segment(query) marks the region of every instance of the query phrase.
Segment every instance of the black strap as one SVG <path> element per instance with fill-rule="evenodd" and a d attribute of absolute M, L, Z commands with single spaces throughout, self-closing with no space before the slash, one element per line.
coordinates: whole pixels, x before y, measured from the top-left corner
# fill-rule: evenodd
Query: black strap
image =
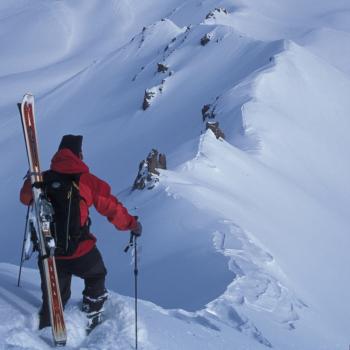
<path fill-rule="evenodd" d="M 43 189 L 44 188 L 44 184 L 41 180 L 41 182 L 34 182 L 32 185 L 32 187 L 34 187 L 38 189 L 41 189 L 39 188 Z"/>
<path fill-rule="evenodd" d="M 134 243 L 134 238 L 133 236 L 135 235 L 131 234 L 130 237 L 128 245 L 125 247 L 124 252 L 127 253 L 130 247 L 133 247 Z"/>

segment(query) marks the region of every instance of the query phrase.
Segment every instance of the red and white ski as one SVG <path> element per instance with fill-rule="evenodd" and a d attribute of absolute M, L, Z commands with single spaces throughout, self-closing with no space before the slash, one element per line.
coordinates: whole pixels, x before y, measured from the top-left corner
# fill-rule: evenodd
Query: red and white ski
<path fill-rule="evenodd" d="M 29 174 L 32 186 L 33 198 L 34 224 L 39 242 L 40 250 L 40 255 L 42 260 L 49 307 L 53 338 L 55 345 L 65 346 L 67 338 L 60 292 L 54 255 L 55 247 L 55 242 L 51 232 L 51 225 L 53 218 L 53 209 L 51 204 L 44 195 L 42 188 L 43 179 L 39 161 L 38 144 L 35 124 L 34 105 L 34 96 L 26 93 L 20 105 L 21 118 L 29 165 Z"/>

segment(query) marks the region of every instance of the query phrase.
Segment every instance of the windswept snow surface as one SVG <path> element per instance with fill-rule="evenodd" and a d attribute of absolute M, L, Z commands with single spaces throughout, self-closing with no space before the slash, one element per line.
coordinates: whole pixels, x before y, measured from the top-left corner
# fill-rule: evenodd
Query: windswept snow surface
<path fill-rule="evenodd" d="M 0 6 L 0 122 L 1 196 L 2 238 L 0 272 L 0 349 L 47 349 L 52 347 L 50 330 L 37 331 L 37 310 L 40 305 L 39 281 L 34 259 L 26 265 L 21 289 L 16 287 L 17 267 L 23 234 L 25 210 L 18 202 L 18 192 L 27 167 L 23 138 L 16 104 L 27 90 L 36 95 L 38 128 L 42 166 L 46 169 L 62 135 L 66 133 L 83 134 L 85 159 L 92 172 L 111 183 L 114 192 L 143 223 L 144 233 L 140 241 L 140 349 L 290 349 L 327 350 L 348 349 L 350 342 L 349 266 L 350 168 L 348 152 L 350 148 L 350 3 L 344 0 L 309 2 L 298 0 L 262 1 L 240 0 L 152 0 L 144 1 L 128 0 L 84 1 L 2 0 Z M 133 349 L 133 279 L 130 255 L 122 252 L 129 234 L 119 233 L 102 218 L 92 212 L 93 229 L 108 269 L 107 285 L 110 295 L 103 324 L 86 337 L 84 333 L 84 316 L 79 310 L 82 281 L 74 280 L 72 299 L 66 309 L 69 349 Z M 154 189 L 130 192 L 140 162 L 153 147 L 167 155 L 168 169 L 161 171 L 159 183 Z M 201 111 L 207 103 L 227 138 L 218 141 L 211 131 L 205 131 Z M 145 89 L 156 93 L 148 110 L 141 110 Z M 170 67 L 166 73 L 156 72 L 158 62 Z M 204 46 L 200 44 L 204 36 L 211 40 Z"/>

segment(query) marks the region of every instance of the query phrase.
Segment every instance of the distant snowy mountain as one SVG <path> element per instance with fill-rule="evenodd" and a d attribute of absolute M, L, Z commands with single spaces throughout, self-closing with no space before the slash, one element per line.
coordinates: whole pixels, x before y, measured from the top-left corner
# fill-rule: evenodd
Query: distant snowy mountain
<path fill-rule="evenodd" d="M 46 169 L 63 133 L 84 134 L 84 157 L 92 172 L 111 183 L 114 192 L 143 223 L 144 234 L 140 241 L 140 349 L 288 349 L 327 350 L 348 349 L 350 342 L 349 267 L 350 167 L 348 152 L 350 148 L 350 3 L 344 0 L 309 2 L 298 0 L 263 1 L 241 0 L 170 0 L 164 1 L 108 0 L 104 1 L 2 0 L 0 6 L 0 122 L 1 195 L 2 235 L 0 273 L 0 349 L 51 349 L 49 330 L 37 331 L 36 311 L 40 304 L 39 282 L 34 257 L 24 270 L 22 288 L 16 288 L 17 268 L 23 235 L 25 208 L 18 202 L 18 194 L 27 165 L 20 121 L 16 106 L 25 92 L 31 91 L 37 98 L 37 119 L 42 165 Z M 133 349 L 133 279 L 130 256 L 122 253 L 129 234 L 119 233 L 93 211 L 92 226 L 109 271 L 107 282 L 112 295 L 106 305 L 106 321 L 86 338 L 83 331 L 84 317 L 79 310 L 81 283 L 75 280 L 72 299 L 66 310 L 69 349 Z M 159 182 L 152 190 L 130 191 L 140 163 L 154 147 L 167 155 L 168 170 L 160 170 Z M 207 121 L 218 123 L 226 139 L 217 138 L 206 126 Z M 143 108 L 145 95 L 149 106 Z"/>

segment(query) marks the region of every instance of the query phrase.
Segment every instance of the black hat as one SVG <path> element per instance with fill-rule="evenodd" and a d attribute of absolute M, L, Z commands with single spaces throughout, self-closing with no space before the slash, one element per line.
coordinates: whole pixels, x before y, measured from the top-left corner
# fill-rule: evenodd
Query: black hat
<path fill-rule="evenodd" d="M 83 136 L 79 135 L 65 135 L 63 136 L 58 149 L 60 150 L 66 148 L 70 150 L 76 155 L 79 157 L 82 152 L 82 144 Z"/>

